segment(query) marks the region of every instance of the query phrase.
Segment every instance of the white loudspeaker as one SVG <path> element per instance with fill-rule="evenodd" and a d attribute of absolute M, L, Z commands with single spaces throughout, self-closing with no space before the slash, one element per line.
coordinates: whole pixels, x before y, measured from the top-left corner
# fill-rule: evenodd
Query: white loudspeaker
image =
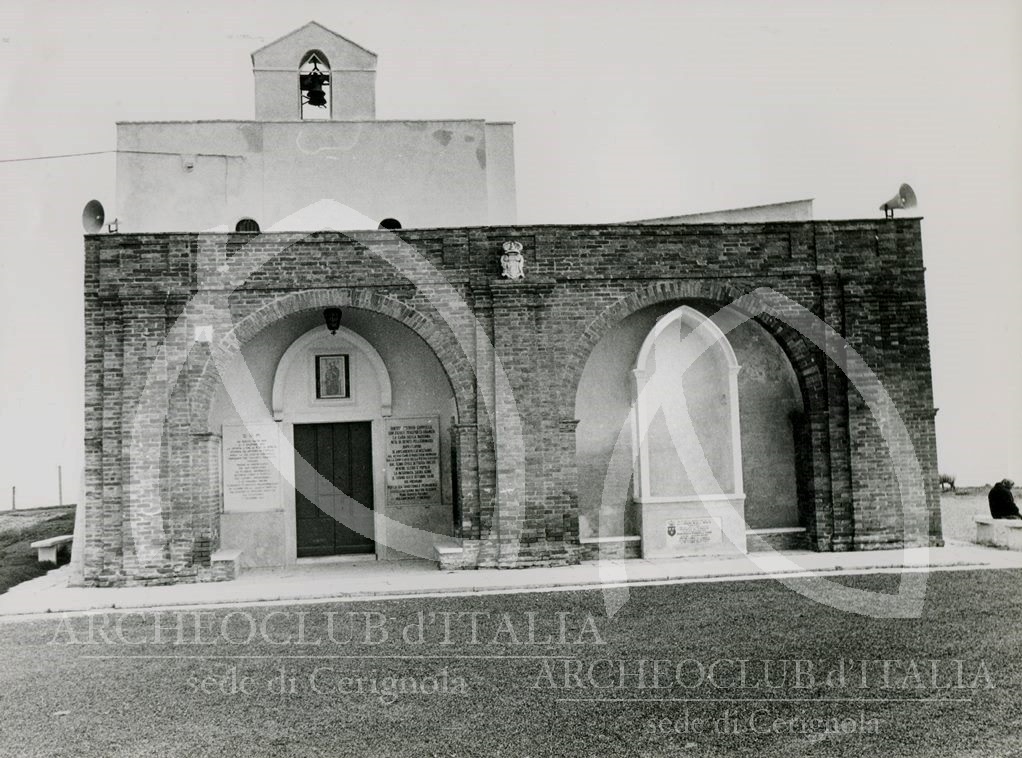
<path fill-rule="evenodd" d="M 914 191 L 909 184 L 902 184 L 897 194 L 889 200 L 881 205 L 880 209 L 884 211 L 886 217 L 892 218 L 894 209 L 914 208 L 917 204 L 917 199 Z"/>
<path fill-rule="evenodd" d="M 105 218 L 105 214 L 103 206 L 98 200 L 93 199 L 87 202 L 84 207 L 82 213 L 82 224 L 84 229 L 87 234 L 94 234 L 102 230 Z"/>

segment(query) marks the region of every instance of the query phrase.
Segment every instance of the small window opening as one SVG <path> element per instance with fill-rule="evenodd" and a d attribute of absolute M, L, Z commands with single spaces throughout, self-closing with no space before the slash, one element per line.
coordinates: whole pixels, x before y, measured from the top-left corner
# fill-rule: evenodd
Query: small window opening
<path fill-rule="evenodd" d="M 235 232 L 252 233 L 256 233 L 260 232 L 260 226 L 256 221 L 250 218 L 243 218 L 238 221 L 235 228 Z"/>
<path fill-rule="evenodd" d="M 329 63 L 321 51 L 310 51 L 303 57 L 299 70 L 299 92 L 301 108 L 301 116 L 303 120 L 329 119 L 331 112 L 330 84 L 331 80 Z"/>
<path fill-rule="evenodd" d="M 395 230 L 403 228 L 400 221 L 394 218 L 384 218 L 379 224 L 379 229 Z"/>

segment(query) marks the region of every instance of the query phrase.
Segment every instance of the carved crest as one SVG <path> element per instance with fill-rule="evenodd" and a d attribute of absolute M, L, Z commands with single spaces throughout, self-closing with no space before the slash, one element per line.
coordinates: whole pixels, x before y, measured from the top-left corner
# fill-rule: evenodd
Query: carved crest
<path fill-rule="evenodd" d="M 525 259 L 522 253 L 523 247 L 521 243 L 516 241 L 508 241 L 503 244 L 503 248 L 504 252 L 500 259 L 502 267 L 502 277 L 514 280 L 519 280 L 524 278 L 524 271 Z"/>
<path fill-rule="evenodd" d="M 673 523 L 668 523 L 667 528 L 667 534 L 671 537 L 675 536 L 676 532 L 676 525 Z"/>

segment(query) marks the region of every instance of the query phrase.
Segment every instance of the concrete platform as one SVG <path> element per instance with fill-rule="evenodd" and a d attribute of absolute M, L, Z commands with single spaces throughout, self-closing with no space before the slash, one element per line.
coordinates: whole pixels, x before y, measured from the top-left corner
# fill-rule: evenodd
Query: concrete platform
<path fill-rule="evenodd" d="M 970 545 L 956 545 L 940 548 L 830 553 L 799 551 L 760 553 L 723 558 L 637 559 L 586 562 L 575 566 L 505 570 L 497 569 L 438 571 L 434 562 L 421 561 L 317 562 L 285 570 L 246 570 L 235 581 L 150 587 L 102 588 L 72 588 L 67 586 L 69 570 L 66 566 L 12 588 L 0 598 L 0 620 L 36 618 L 41 614 L 114 609 L 301 603 L 388 598 L 535 591 L 553 591 L 631 585 L 750 580 L 794 576 L 987 569 L 1022 569 L 1022 553 Z"/>

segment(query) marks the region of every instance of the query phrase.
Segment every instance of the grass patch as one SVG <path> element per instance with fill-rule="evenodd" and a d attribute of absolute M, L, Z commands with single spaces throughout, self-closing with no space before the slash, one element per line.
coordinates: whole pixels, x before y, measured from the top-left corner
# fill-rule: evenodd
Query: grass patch
<path fill-rule="evenodd" d="M 74 509 L 54 509 L 54 514 L 44 514 L 28 511 L 5 514 L 0 532 L 0 595 L 17 584 L 42 575 L 56 566 L 51 563 L 38 563 L 37 551 L 30 546 L 32 542 L 74 532 Z M 66 545 L 58 554 L 58 564 L 67 563 L 71 555 Z"/>
<path fill-rule="evenodd" d="M 877 619 L 836 611 L 771 580 L 632 588 L 624 609 L 608 620 L 599 590 L 164 612 L 78 616 L 0 626 L 0 689 L 5 703 L 0 753 L 33 756 L 563 756 L 858 756 L 1003 755 L 1022 749 L 1022 661 L 1018 653 L 1020 571 L 943 572 L 929 576 L 924 614 L 919 619 Z M 894 576 L 843 577 L 841 582 L 874 592 L 894 592 Z M 845 662 L 847 680 L 826 678 Z M 704 674 L 719 659 L 718 676 L 710 682 Z M 747 661 L 747 678 L 740 677 L 738 661 Z"/>

